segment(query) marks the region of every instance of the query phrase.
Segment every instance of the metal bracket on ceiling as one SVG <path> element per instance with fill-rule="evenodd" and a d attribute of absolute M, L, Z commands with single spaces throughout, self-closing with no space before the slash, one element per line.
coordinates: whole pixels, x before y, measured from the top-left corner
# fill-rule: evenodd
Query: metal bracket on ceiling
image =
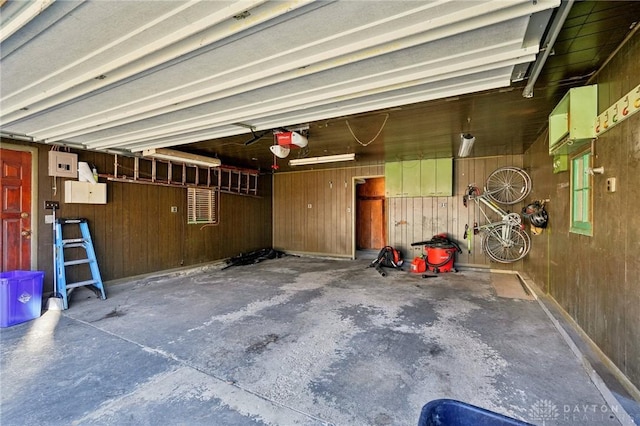
<path fill-rule="evenodd" d="M 543 53 L 537 57 L 532 67 L 528 82 L 523 91 L 523 97 L 528 98 L 533 98 L 533 88 L 545 64 L 547 59 L 553 50 L 553 46 L 575 1 L 573 0 L 562 1 L 562 2 L 558 8 L 550 25 L 546 36 L 540 50 Z"/>

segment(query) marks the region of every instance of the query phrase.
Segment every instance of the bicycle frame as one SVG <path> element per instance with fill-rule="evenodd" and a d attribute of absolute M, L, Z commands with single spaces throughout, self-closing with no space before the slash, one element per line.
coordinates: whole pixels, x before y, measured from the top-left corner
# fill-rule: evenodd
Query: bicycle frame
<path fill-rule="evenodd" d="M 464 199 L 464 204 L 467 205 L 467 200 L 472 200 L 476 203 L 477 208 L 483 215 L 487 223 L 479 226 L 478 229 L 483 232 L 482 248 L 489 257 L 498 262 L 504 263 L 508 263 L 516 261 L 527 255 L 530 248 L 530 240 L 528 236 L 521 228 L 521 218 L 519 214 L 507 212 L 489 198 L 487 193 L 480 194 L 478 188 L 470 184 Z M 500 217 L 500 221 L 491 221 L 483 206 L 488 208 Z"/>

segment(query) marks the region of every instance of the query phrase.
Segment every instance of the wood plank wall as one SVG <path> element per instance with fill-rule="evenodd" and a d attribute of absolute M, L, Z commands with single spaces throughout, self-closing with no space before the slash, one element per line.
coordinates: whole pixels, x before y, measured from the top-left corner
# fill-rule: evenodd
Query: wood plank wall
<path fill-rule="evenodd" d="M 39 148 L 38 215 L 39 232 L 37 238 L 38 269 L 45 271 L 45 293 L 52 290 L 52 251 L 53 238 L 52 225 L 45 224 L 45 215 L 52 213 L 41 208 L 45 200 L 59 201 L 61 209 L 56 213 L 58 217 L 83 217 L 88 219 L 102 277 L 106 281 L 222 259 L 244 252 L 271 246 L 271 176 L 260 176 L 259 183 L 260 198 L 221 194 L 221 220 L 218 226 L 186 225 L 186 189 L 119 182 L 107 182 L 107 205 L 64 204 L 64 179 L 48 177 L 48 146 L 34 145 Z M 113 156 L 81 150 L 78 154 L 79 159 L 96 165 L 100 173 L 113 173 Z M 82 279 L 89 271 L 69 268 L 70 280 Z M 170 206 L 178 206 L 178 213 L 171 213 Z"/>
<path fill-rule="evenodd" d="M 594 144 L 594 167 L 604 166 L 605 174 L 593 176 L 593 237 L 569 233 L 570 195 L 570 172 L 553 174 L 548 149 L 547 135 L 543 135 L 525 154 L 525 163 L 532 172 L 538 195 L 552 198 L 547 208 L 550 215 L 549 229 L 543 235 L 546 242 L 537 246 L 536 251 L 524 263 L 524 270 L 553 297 L 636 387 L 640 388 L 640 217 L 638 212 L 636 195 L 640 196 L 640 114 L 636 114 L 600 136 Z M 640 33 L 636 33 L 593 81 L 598 84 L 599 114 L 640 83 Z M 606 180 L 609 176 L 617 178 L 617 192 L 611 193 L 606 192 Z"/>
<path fill-rule="evenodd" d="M 462 202 L 468 184 L 474 184 L 482 188 L 488 175 L 499 167 L 508 166 L 522 167 L 522 155 L 507 155 L 509 156 L 461 159 L 454 159 L 454 189 L 452 197 L 423 197 L 391 198 L 387 200 L 389 210 L 388 221 L 389 244 L 400 249 L 408 261 L 425 253 L 422 246 L 411 247 L 411 243 L 430 240 L 434 235 L 446 233 L 449 238 L 457 242 L 464 251 L 456 256 L 456 264 L 510 270 L 518 270 L 521 266 L 522 261 L 509 264 L 494 263 L 481 251 L 480 234 L 472 237 L 471 254 L 468 249 L 468 240 L 463 239 L 465 223 L 471 228 L 474 222 L 484 223 L 484 218 L 473 203 L 466 208 Z M 508 207 L 504 209 L 520 213 L 522 203 Z M 492 218 L 493 212 L 487 212 Z"/>
<path fill-rule="evenodd" d="M 355 177 L 372 177 L 384 175 L 384 166 L 380 164 L 352 167 L 281 173 L 274 174 L 273 199 L 273 247 L 291 252 L 317 254 L 344 257 L 351 257 L 354 249 L 352 218 L 355 213 L 353 181 Z"/>
<path fill-rule="evenodd" d="M 379 176 L 384 173 L 383 165 L 298 172 L 274 174 L 274 247 L 291 252 L 350 257 L 353 253 L 352 230 L 352 216 L 346 209 L 353 211 L 353 177 Z M 522 261 L 511 264 L 492 263 L 480 250 L 480 235 L 474 237 L 471 254 L 468 253 L 466 242 L 463 238 L 465 224 L 472 226 L 474 221 L 482 222 L 473 204 L 469 209 L 463 206 L 463 196 L 468 183 L 474 183 L 482 187 L 488 175 L 497 168 L 508 165 L 522 167 L 523 155 L 456 160 L 454 164 L 454 197 L 411 197 L 387 199 L 387 243 L 401 250 L 406 260 L 423 254 L 423 247 L 411 247 L 411 243 L 428 240 L 435 235 L 445 232 L 465 249 L 457 258 L 457 264 L 491 267 L 495 269 L 518 270 L 522 265 Z M 520 211 L 523 204 L 511 206 L 511 211 Z"/>

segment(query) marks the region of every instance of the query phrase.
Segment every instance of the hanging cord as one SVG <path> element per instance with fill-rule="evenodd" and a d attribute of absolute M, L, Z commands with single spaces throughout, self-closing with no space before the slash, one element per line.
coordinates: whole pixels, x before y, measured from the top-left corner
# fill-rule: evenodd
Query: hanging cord
<path fill-rule="evenodd" d="M 361 145 L 365 147 L 367 146 L 376 140 L 381 133 L 384 128 L 389 117 L 389 114 L 386 114 L 386 116 L 382 125 L 377 133 L 369 142 L 365 143 L 364 143 L 358 139 L 358 138 L 354 133 L 350 125 L 348 120 L 345 120 L 347 126 L 351 134 L 356 141 Z"/>

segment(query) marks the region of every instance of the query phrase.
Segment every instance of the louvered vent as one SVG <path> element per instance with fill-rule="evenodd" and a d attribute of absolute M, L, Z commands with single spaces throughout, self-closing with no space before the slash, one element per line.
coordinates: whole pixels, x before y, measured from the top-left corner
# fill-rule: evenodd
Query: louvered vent
<path fill-rule="evenodd" d="M 205 188 L 199 188 L 189 187 L 187 192 L 188 198 L 188 206 L 187 210 L 188 216 L 187 224 L 217 224 L 219 221 L 219 192 L 216 190 Z"/>

